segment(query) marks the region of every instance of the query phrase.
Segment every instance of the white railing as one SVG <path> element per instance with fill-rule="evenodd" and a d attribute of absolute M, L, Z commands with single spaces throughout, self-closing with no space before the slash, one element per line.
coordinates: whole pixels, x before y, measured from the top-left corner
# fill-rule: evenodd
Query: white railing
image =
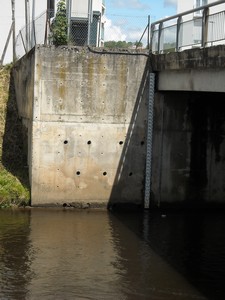
<path fill-rule="evenodd" d="M 160 54 L 161 53 L 180 51 L 196 47 L 206 47 L 225 43 L 225 1 L 218 1 L 213 3 L 190 10 L 158 21 L 151 24 L 151 52 Z"/>

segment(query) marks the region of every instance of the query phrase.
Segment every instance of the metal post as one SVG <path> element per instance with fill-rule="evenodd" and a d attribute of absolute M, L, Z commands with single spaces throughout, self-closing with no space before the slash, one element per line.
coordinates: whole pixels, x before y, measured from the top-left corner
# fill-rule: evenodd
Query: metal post
<path fill-rule="evenodd" d="M 87 41 L 87 45 L 90 46 L 90 39 L 91 31 L 92 15 L 92 0 L 88 0 L 88 34 Z"/>
<path fill-rule="evenodd" d="M 159 25 L 158 34 L 158 54 L 160 54 L 160 49 L 161 41 L 161 37 L 163 25 L 163 23 L 162 21 Z"/>
<path fill-rule="evenodd" d="M 155 83 L 155 74 L 150 72 L 149 77 L 149 94 L 148 111 L 148 115 L 147 136 L 147 145 L 146 166 L 145 187 L 144 209 L 149 209 L 150 205 L 151 189 L 151 184 L 152 164 L 152 154 L 153 134 L 153 123 L 154 107 L 154 103 Z"/>
<path fill-rule="evenodd" d="M 23 36 L 21 32 L 21 29 L 19 32 L 23 45 L 25 53 L 27 53 L 28 52 L 26 48 L 25 42 L 24 41 Z"/>
<path fill-rule="evenodd" d="M 147 45 L 147 49 L 150 50 L 150 15 L 148 15 L 148 30 Z"/>
<path fill-rule="evenodd" d="M 35 46 L 35 27 L 34 29 L 35 25 L 35 0 L 33 0 L 32 11 L 32 31 L 31 44 L 31 48 Z"/>
<path fill-rule="evenodd" d="M 207 7 L 203 10 L 202 23 L 202 37 L 201 46 L 204 48 L 207 42 L 208 38 L 208 20 L 209 8 Z"/>
<path fill-rule="evenodd" d="M 13 62 L 17 61 L 16 60 L 16 53 L 15 46 L 16 48 L 15 42 L 16 38 L 15 25 L 15 0 L 11 0 L 12 8 L 12 25 L 13 41 L 12 40 L 13 48 Z"/>
<path fill-rule="evenodd" d="M 25 21 L 26 37 L 26 51 L 28 51 L 30 42 L 30 38 L 29 25 L 30 18 L 29 13 L 29 0 L 25 0 Z"/>
<path fill-rule="evenodd" d="M 34 45 L 36 45 L 36 34 L 35 21 L 33 21 L 33 37 Z"/>
<path fill-rule="evenodd" d="M 180 42 L 180 31 L 182 19 L 181 15 L 179 18 L 178 16 L 177 22 L 177 26 L 176 41 L 176 51 L 179 51 L 180 46 L 179 48 Z"/>
<path fill-rule="evenodd" d="M 153 48 L 153 42 L 155 27 L 155 25 L 151 25 L 150 36 L 150 52 L 152 52 Z"/>
<path fill-rule="evenodd" d="M 70 34 L 71 26 L 70 28 L 71 24 L 71 16 L 72 0 L 68 0 L 67 3 L 67 26 L 68 26 L 67 31 L 68 43 L 70 40 Z"/>

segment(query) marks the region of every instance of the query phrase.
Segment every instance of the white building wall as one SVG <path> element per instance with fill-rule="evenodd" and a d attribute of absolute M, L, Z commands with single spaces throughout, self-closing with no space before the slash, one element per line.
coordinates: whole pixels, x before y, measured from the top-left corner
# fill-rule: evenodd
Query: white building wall
<path fill-rule="evenodd" d="M 92 5 L 92 11 L 97 11 L 102 12 L 102 0 L 72 0 L 71 11 L 71 17 L 86 18 L 88 18 L 89 5 Z"/>
<path fill-rule="evenodd" d="M 196 0 L 177 0 L 177 13 L 181 13 L 192 9 L 196 8 Z M 220 4 L 222 5 L 218 5 L 215 7 L 213 7 L 210 9 L 212 13 L 214 13 L 218 12 L 222 10 L 225 10 L 225 4 Z M 217 0 L 208 0 L 207 3 L 209 4 L 219 1 Z M 191 17 L 192 16 L 189 16 L 189 20 Z M 203 3 L 202 0 L 201 2 Z"/>
<path fill-rule="evenodd" d="M 92 4 L 92 7 L 93 11 L 102 11 L 102 0 L 94 0 Z"/>
<path fill-rule="evenodd" d="M 74 18 L 72 17 L 84 18 L 88 18 L 89 2 L 89 0 L 81 0 L 83 1 L 77 0 L 72 0 L 71 11 L 71 17 Z"/>

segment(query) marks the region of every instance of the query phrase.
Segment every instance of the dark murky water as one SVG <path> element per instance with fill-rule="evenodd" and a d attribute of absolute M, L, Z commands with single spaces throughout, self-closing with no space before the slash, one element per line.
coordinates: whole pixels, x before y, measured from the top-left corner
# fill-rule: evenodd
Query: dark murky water
<path fill-rule="evenodd" d="M 34 209 L 17 211 L 0 211 L 0 299 L 111 299 L 164 299 L 168 300 L 185 299 L 225 299 L 225 217 L 221 214 L 193 215 L 169 214 L 165 217 L 146 213 L 140 214 L 110 214 L 106 212 L 94 211 L 78 211 L 51 209 Z"/>

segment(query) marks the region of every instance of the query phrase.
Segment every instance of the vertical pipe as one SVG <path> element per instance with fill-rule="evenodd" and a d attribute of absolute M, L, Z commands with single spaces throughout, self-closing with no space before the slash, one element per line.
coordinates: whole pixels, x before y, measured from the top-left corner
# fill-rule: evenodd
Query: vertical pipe
<path fill-rule="evenodd" d="M 151 183 L 152 165 L 152 154 L 153 134 L 153 124 L 154 106 L 154 102 L 155 82 L 155 74 L 150 72 L 149 77 L 149 94 L 148 111 L 147 140 L 147 147 L 146 162 L 146 166 L 145 187 L 144 209 L 149 209 L 150 207 L 151 187 Z"/>

